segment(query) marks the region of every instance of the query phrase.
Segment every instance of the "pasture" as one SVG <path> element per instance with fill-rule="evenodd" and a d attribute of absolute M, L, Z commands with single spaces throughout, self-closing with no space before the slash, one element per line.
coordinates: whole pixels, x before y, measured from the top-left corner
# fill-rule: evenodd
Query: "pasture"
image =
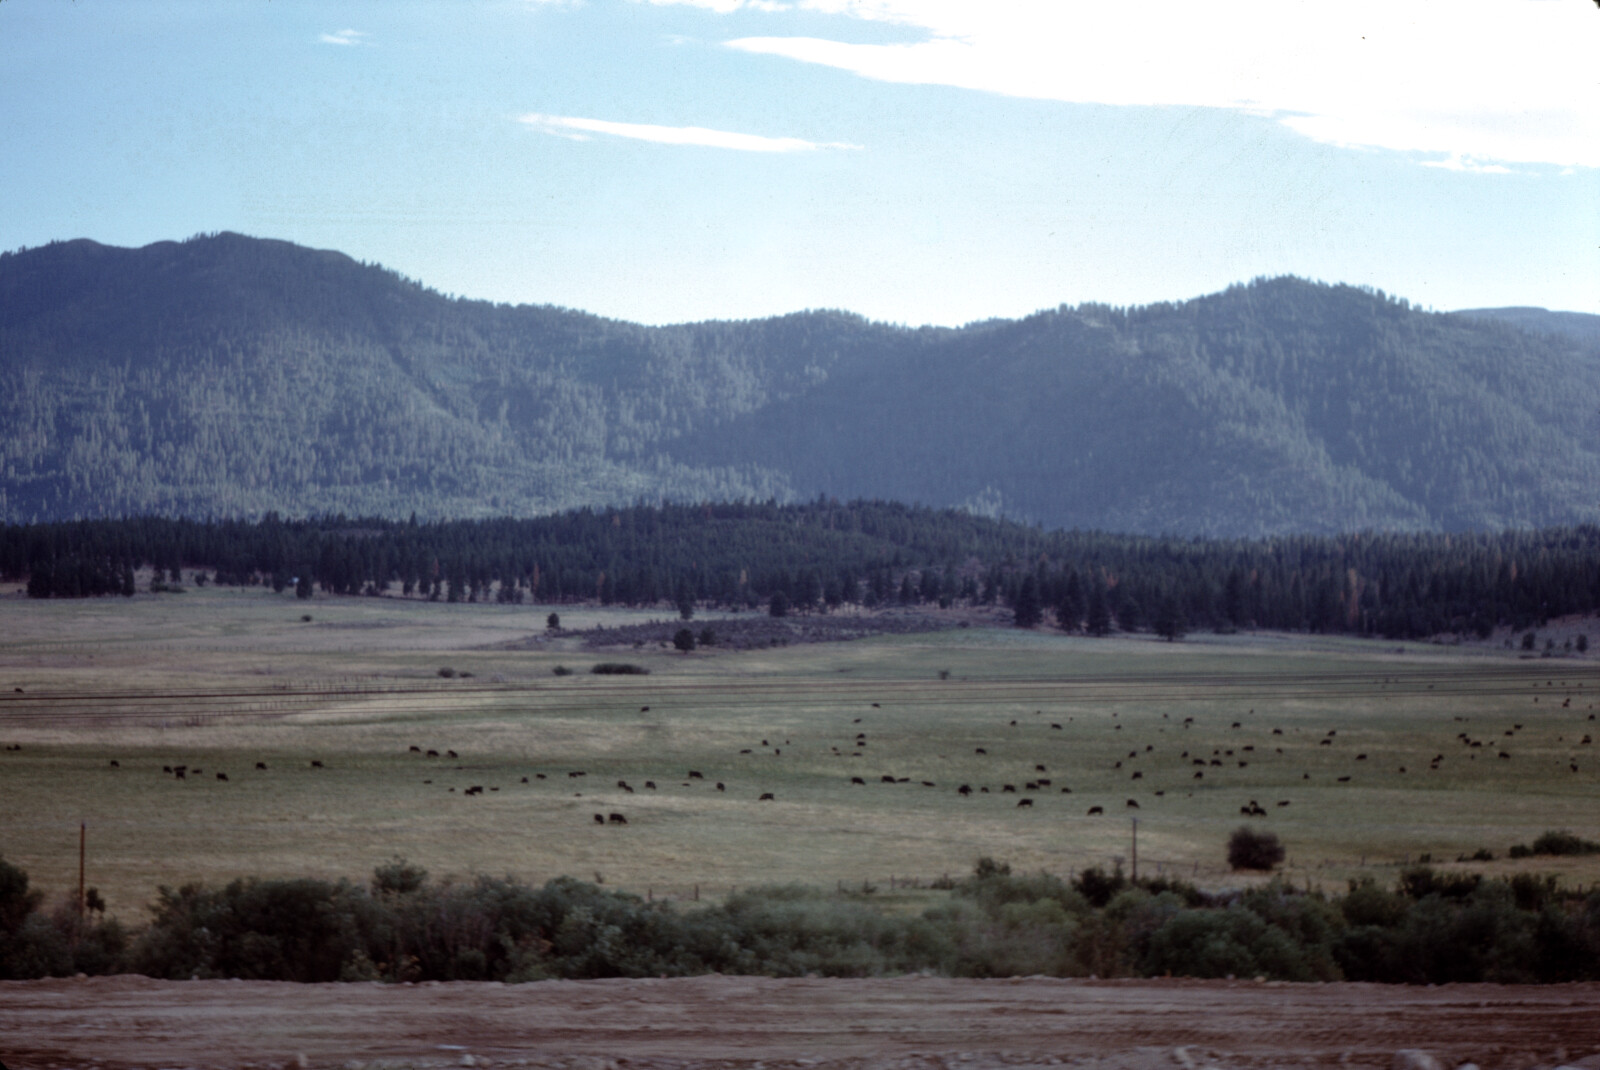
<path fill-rule="evenodd" d="M 1130 818 L 1138 817 L 1138 867 L 1221 888 L 1246 881 L 1222 865 L 1225 836 L 1246 820 L 1278 833 L 1288 847 L 1288 878 L 1334 889 L 1363 872 L 1390 881 L 1400 865 L 1427 857 L 1446 868 L 1483 847 L 1495 858 L 1464 867 L 1490 873 L 1534 870 L 1586 885 L 1600 877 L 1600 857 L 1506 859 L 1507 848 L 1556 827 L 1600 840 L 1595 661 L 1519 658 L 1511 653 L 1270 635 L 1092 639 L 987 627 L 746 652 L 586 651 L 572 638 L 544 638 L 545 608 L 275 596 L 265 591 L 207 588 L 173 596 L 46 602 L 0 597 L 0 746 L 0 796 L 0 852 L 53 894 L 75 886 L 79 821 L 88 823 L 88 881 L 129 921 L 161 886 L 253 875 L 367 878 L 374 866 L 400 854 L 442 876 L 508 873 L 535 882 L 563 873 L 658 897 L 721 896 L 734 886 L 785 881 L 878 888 L 965 873 L 981 855 L 1063 874 L 1092 865 L 1131 864 Z M 667 616 L 558 606 L 569 628 Z M 649 676 L 590 676 L 595 661 L 635 661 Z M 1253 799 L 1265 815 L 1241 815 Z"/>

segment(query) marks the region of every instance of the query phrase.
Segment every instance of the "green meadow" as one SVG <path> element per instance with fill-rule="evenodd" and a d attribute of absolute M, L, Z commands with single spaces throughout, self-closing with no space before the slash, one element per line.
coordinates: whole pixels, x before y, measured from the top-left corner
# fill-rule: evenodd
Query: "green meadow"
<path fill-rule="evenodd" d="M 256 589 L 203 589 L 173 595 L 70 601 L 0 597 L 0 745 L 0 799 L 0 852 L 55 894 L 76 887 L 80 822 L 87 826 L 87 879 L 122 916 L 135 919 L 161 886 L 255 875 L 367 878 L 375 865 L 402 855 L 440 876 L 488 873 L 539 882 L 562 873 L 661 898 L 722 897 L 734 888 L 777 882 L 891 890 L 967 873 L 981 855 L 1064 876 L 1090 866 L 1133 865 L 1135 823 L 1140 874 L 1174 874 L 1211 889 L 1257 880 L 1227 870 L 1223 842 L 1244 821 L 1278 833 L 1288 848 L 1287 878 L 1336 890 L 1361 873 L 1388 880 L 1407 862 L 1493 873 L 1544 871 L 1585 886 L 1600 877 L 1600 856 L 1508 860 L 1507 849 L 1553 828 L 1600 840 L 1595 664 L 1585 659 L 1523 659 L 1509 652 L 1271 634 L 1093 639 L 991 626 L 755 651 L 585 650 L 577 638 L 545 634 L 547 608 L 446 604 L 367 598 L 297 600 Z M 668 615 L 557 606 L 568 629 Z M 591 675 L 600 661 L 631 661 L 650 675 Z M 1455 862 L 1483 848 L 1494 861 Z M 161 769 L 187 765 L 183 781 Z M 1240 814 L 1254 800 L 1265 816 Z"/>

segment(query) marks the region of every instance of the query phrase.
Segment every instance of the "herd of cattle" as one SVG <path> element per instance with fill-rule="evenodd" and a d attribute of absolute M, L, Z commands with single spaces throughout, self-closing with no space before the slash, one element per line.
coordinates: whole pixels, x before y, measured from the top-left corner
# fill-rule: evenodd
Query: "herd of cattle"
<path fill-rule="evenodd" d="M 1178 760 L 1193 767 L 1192 780 L 1204 780 L 1207 773 L 1232 764 L 1241 769 L 1248 768 L 1252 761 L 1269 761 L 1285 755 L 1284 747 L 1272 742 L 1252 743 L 1237 742 L 1234 746 L 1214 746 L 1207 755 L 1204 747 L 1182 749 Z M 961 783 L 953 791 L 962 798 L 992 794 L 1017 796 L 1015 808 L 1033 809 L 1036 795 L 1057 790 L 1061 795 L 1072 795 L 1072 787 L 1056 784 L 1045 761 L 1031 761 L 1032 770 L 1017 783 L 1000 781 L 996 790 L 988 784 Z M 1508 742 L 1525 729 L 1521 722 L 1503 730 L 1495 745 L 1464 730 L 1457 732 L 1454 741 L 1465 749 L 1468 759 L 1475 760 L 1478 752 L 1490 746 L 1500 761 L 1509 761 L 1512 757 Z M 1134 766 L 1158 760 L 1157 741 L 1133 745 L 1125 757 L 1113 761 L 1108 772 L 1126 775 L 1129 781 L 1145 781 L 1145 770 Z M 827 756 L 841 759 L 863 759 L 871 748 L 867 733 L 862 729 L 846 739 L 843 749 L 838 743 L 828 744 Z M 876 782 L 886 785 L 906 785 L 915 783 L 926 789 L 937 789 L 937 781 L 885 773 L 876 776 Z M 204 769 L 184 764 L 162 765 L 162 772 L 179 781 L 202 777 Z M 425 759 L 460 759 L 455 749 L 437 750 L 411 745 L 408 752 Z M 596 825 L 628 825 L 627 816 L 618 810 L 592 814 Z M 1566 759 L 1571 774 L 1580 772 L 1575 748 L 1592 745 L 1592 736 L 1585 732 L 1576 743 L 1567 745 L 1575 752 Z M 1269 812 L 1253 798 L 1238 808 L 1247 817 L 1265 817 Z M 679 783 L 685 788 L 707 780 L 702 771 L 689 769 Z M 1318 741 L 1318 746 L 1333 747 L 1338 743 L 1338 729 L 1329 729 Z M 1438 772 L 1447 758 L 1443 750 L 1426 761 L 1430 772 Z M 1197 725 L 1193 716 L 1178 721 L 1179 735 L 1186 735 Z M 781 758 L 782 747 L 762 738 L 760 749 Z M 460 790 L 463 796 L 481 796 L 486 788 L 482 785 L 471 785 Z M 616 780 L 616 790 L 633 795 L 636 788 L 625 779 Z M 866 787 L 870 779 L 865 775 L 849 775 L 851 786 Z M 989 759 L 989 746 L 974 746 L 974 758 Z M 577 782 L 589 775 L 583 770 L 569 770 L 567 779 Z M 1104 815 L 1105 806 L 1098 804 L 1087 807 L 1086 816 Z M 757 802 L 776 801 L 775 792 L 765 791 L 757 794 Z M 1369 762 L 1369 754 L 1362 750 L 1351 757 L 1351 762 Z M 1229 731 L 1248 732 L 1243 721 L 1231 721 Z M 215 782 L 230 782 L 227 771 L 213 771 Z M 656 780 L 642 780 L 645 791 L 659 791 Z M 1125 800 L 1126 809 L 1141 809 L 1138 799 L 1130 797 Z M 1352 773 L 1335 776 L 1336 783 L 1348 784 L 1353 781 Z M 714 790 L 723 794 L 729 790 L 726 781 L 717 780 Z M 323 760 L 311 759 L 308 767 L 314 770 L 325 769 Z M 757 747 L 740 748 L 739 756 L 754 756 Z M 270 771 L 266 761 L 254 762 L 256 772 Z M 1268 740 L 1285 735 L 1282 728 L 1272 728 Z M 1063 731 L 1061 722 L 1049 722 L 1049 731 Z M 1570 709 L 1572 696 L 1568 694 L 1559 708 Z M 1278 808 L 1291 806 L 1291 799 L 1276 800 Z M 1167 789 L 1153 790 L 1154 798 L 1165 797 Z M 19 744 L 5 745 L 5 751 L 21 751 Z M 534 780 L 547 780 L 547 773 L 532 773 Z M 1396 774 L 1405 775 L 1409 766 L 1397 765 Z M 122 768 L 117 758 L 108 762 L 111 769 Z M 1302 781 L 1313 780 L 1310 772 L 1301 771 Z M 1008 721 L 1008 728 L 1019 728 L 1017 719 Z M 1123 723 L 1112 724 L 1112 731 L 1122 731 Z M 520 783 L 530 784 L 530 776 L 523 775 Z M 491 785 L 486 790 L 497 793 L 501 788 Z M 793 757 L 792 741 L 785 739 L 782 745 L 790 745 Z M 1589 713 L 1586 721 L 1595 721 L 1595 714 Z M 1469 719 L 1457 716 L 1454 720 L 1464 723 Z M 433 785 L 432 778 L 423 780 L 424 785 Z M 458 788 L 451 786 L 446 791 L 456 793 Z M 1566 742 L 1564 736 L 1557 736 L 1557 742 Z M 872 708 L 881 709 L 880 703 L 872 703 Z M 863 718 L 856 718 L 853 723 L 860 724 Z"/>

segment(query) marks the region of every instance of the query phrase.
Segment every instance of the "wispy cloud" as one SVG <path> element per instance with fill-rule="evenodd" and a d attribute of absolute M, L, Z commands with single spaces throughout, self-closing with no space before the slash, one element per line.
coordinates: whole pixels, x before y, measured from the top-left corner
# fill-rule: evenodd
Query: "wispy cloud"
<path fill-rule="evenodd" d="M 860 146 L 839 142 L 817 142 L 791 137 L 771 137 L 692 126 L 669 126 L 620 122 L 598 119 L 530 113 L 520 117 L 519 121 L 544 132 L 577 140 L 587 140 L 595 134 L 673 145 L 697 146 L 753 152 L 776 153 L 806 152 L 833 149 L 859 149 Z"/>
<path fill-rule="evenodd" d="M 344 46 L 358 46 L 366 43 L 364 39 L 371 35 L 365 32 L 353 29 L 344 29 L 329 33 L 320 34 L 318 39 L 320 43 Z"/>
<path fill-rule="evenodd" d="M 753 36 L 725 42 L 730 48 L 840 69 L 885 82 L 952 86 L 1021 97 L 1114 105 L 1217 107 L 1268 116 L 1306 137 L 1329 144 L 1424 154 L 1437 166 L 1491 173 L 1506 162 L 1600 168 L 1600 85 L 1594 77 L 1594 57 L 1600 54 L 1600 19 L 1588 3 L 1529 0 L 1347 0 L 1333 5 L 1322 0 L 1145 0 L 1127 5 L 1083 0 L 795 0 L 794 7 L 810 13 L 905 26 L 922 39 L 898 43 L 856 43 L 845 30 L 827 37 Z M 730 12 L 763 6 L 748 0 L 650 0 Z"/>

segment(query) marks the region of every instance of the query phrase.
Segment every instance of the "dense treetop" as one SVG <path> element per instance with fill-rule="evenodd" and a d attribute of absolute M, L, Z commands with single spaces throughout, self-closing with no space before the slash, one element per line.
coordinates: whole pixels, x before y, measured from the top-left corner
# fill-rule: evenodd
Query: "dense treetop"
<path fill-rule="evenodd" d="M 960 512 L 864 501 L 845 504 L 821 500 L 807 505 L 756 503 L 580 510 L 538 519 L 429 522 L 343 518 L 207 522 L 154 518 L 0 526 L 0 576 L 25 581 L 38 597 L 135 593 L 135 570 L 154 565 L 160 581 L 200 572 L 216 582 L 339 595 L 392 595 L 506 603 L 586 601 L 647 606 L 757 606 L 777 600 L 797 613 L 824 611 L 845 604 L 1004 604 L 1019 623 L 1099 634 L 1147 629 L 1174 639 L 1190 628 L 1269 628 L 1401 637 L 1473 632 L 1486 637 L 1497 624 L 1527 628 L 1548 618 L 1600 609 L 1600 526 L 1473 534 L 1363 534 L 1210 540 L 1045 530 Z"/>
<path fill-rule="evenodd" d="M 1054 526 L 1215 535 L 1528 527 L 1600 521 L 1600 356 L 1587 323 L 1518 309 L 1434 315 L 1373 291 L 1286 278 L 1261 280 L 1187 302 L 1126 309 L 1081 305 L 955 329 L 890 327 L 837 311 L 649 328 L 553 307 L 509 306 L 448 298 L 378 267 L 280 242 L 223 234 L 126 250 L 73 240 L 0 257 L 0 520 L 23 521 L 134 514 L 260 516 L 268 512 L 440 517 L 526 515 L 642 501 L 882 497 L 1002 513 Z"/>

